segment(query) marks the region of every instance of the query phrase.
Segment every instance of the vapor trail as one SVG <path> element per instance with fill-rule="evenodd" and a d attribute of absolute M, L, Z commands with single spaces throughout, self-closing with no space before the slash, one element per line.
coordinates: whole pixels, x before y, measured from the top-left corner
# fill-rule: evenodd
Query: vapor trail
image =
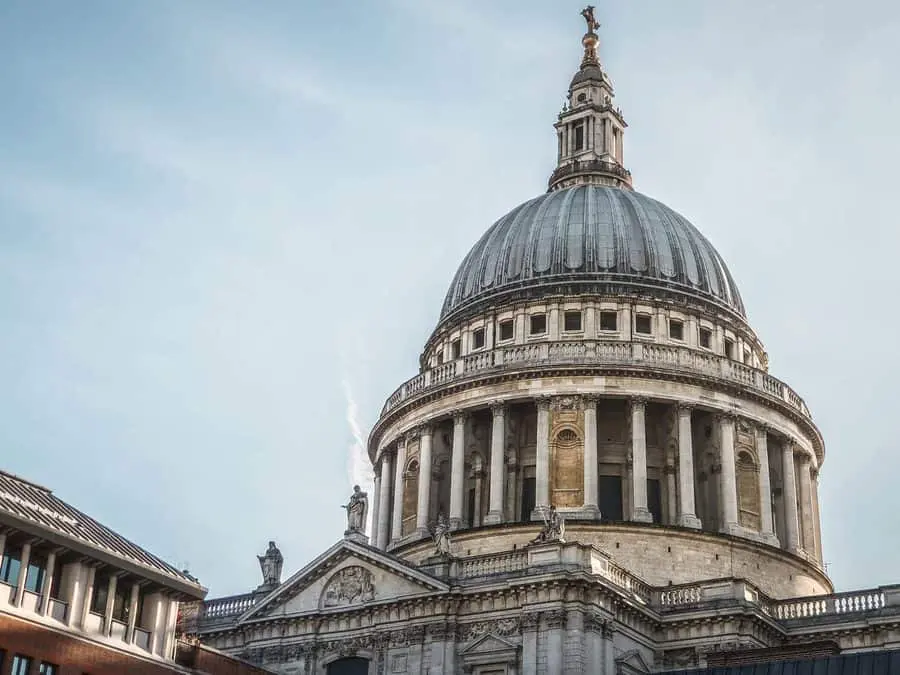
<path fill-rule="evenodd" d="M 345 417 L 349 427 L 353 441 L 349 447 L 347 470 L 351 485 L 359 485 L 369 496 L 369 507 L 367 519 L 367 531 L 371 533 L 372 501 L 374 497 L 374 477 L 366 450 L 366 441 L 359 422 L 358 413 L 358 407 L 354 398 L 352 386 L 348 378 L 344 376 L 342 383 L 346 404 Z"/>

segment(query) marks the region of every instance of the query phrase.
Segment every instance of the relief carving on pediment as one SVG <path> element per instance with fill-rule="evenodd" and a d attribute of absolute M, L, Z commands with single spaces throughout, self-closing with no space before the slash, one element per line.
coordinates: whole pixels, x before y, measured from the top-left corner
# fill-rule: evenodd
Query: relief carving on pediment
<path fill-rule="evenodd" d="M 321 597 L 320 605 L 325 608 L 346 606 L 363 603 L 373 600 L 375 596 L 375 591 L 372 574 L 370 571 L 360 566 L 348 566 L 335 573 L 326 585 Z"/>

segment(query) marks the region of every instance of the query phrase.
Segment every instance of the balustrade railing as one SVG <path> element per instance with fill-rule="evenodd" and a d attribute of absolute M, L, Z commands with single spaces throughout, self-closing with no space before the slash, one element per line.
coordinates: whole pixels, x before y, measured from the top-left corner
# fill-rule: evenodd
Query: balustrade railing
<path fill-rule="evenodd" d="M 644 604 L 650 604 L 652 597 L 652 588 L 645 582 L 610 560 L 607 565 L 599 571 L 600 576 L 604 577 L 616 585 L 630 592 Z"/>
<path fill-rule="evenodd" d="M 871 589 L 830 595 L 791 599 L 780 601 L 771 601 L 770 612 L 774 617 L 781 620 L 809 618 L 832 615 L 838 615 L 867 612 L 884 608 L 886 604 L 885 593 L 879 589 Z"/>
<path fill-rule="evenodd" d="M 569 364 L 646 366 L 666 370 L 694 373 L 733 382 L 784 402 L 808 417 L 809 411 L 801 397 L 784 383 L 761 370 L 731 360 L 725 357 L 687 347 L 634 342 L 592 341 L 560 341 L 508 346 L 472 354 L 425 371 L 406 382 L 388 398 L 382 411 L 382 416 L 404 401 L 431 388 L 443 385 L 456 379 L 499 368 L 513 366 Z"/>
<path fill-rule="evenodd" d="M 461 561 L 460 574 L 461 578 L 472 578 L 520 571 L 526 569 L 528 564 L 528 556 L 526 551 L 521 550 L 495 554 L 491 554 L 467 558 Z"/>
<path fill-rule="evenodd" d="M 242 595 L 232 596 L 211 600 L 204 603 L 203 608 L 200 619 L 217 619 L 227 617 L 240 615 L 252 608 L 255 603 L 255 598 L 254 594 L 244 594 Z"/>
<path fill-rule="evenodd" d="M 671 607 L 683 605 L 699 603 L 703 598 L 702 587 L 697 584 L 692 586 L 685 586 L 666 589 L 659 593 L 659 604 L 663 607 Z"/>

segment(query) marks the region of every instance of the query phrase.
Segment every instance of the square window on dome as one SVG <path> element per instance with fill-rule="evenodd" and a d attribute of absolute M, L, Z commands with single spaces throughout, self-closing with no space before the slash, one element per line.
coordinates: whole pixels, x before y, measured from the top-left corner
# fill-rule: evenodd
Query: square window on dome
<path fill-rule="evenodd" d="M 674 340 L 683 341 L 684 339 L 684 325 L 682 321 L 674 319 L 669 320 L 669 337 Z"/>
<path fill-rule="evenodd" d="M 618 330 L 617 321 L 618 314 L 614 311 L 600 311 L 600 330 L 605 331 L 614 332 Z"/>
<path fill-rule="evenodd" d="M 499 340 L 501 341 L 512 340 L 514 336 L 514 325 L 513 320 L 510 319 L 499 322 Z"/>
<path fill-rule="evenodd" d="M 728 338 L 725 338 L 724 343 L 724 348 L 725 356 L 730 359 L 734 358 L 734 341 Z"/>
<path fill-rule="evenodd" d="M 535 314 L 530 316 L 530 329 L 529 331 L 530 335 L 541 335 L 546 333 L 547 329 L 547 323 L 546 314 Z"/>
<path fill-rule="evenodd" d="M 473 338 L 473 349 L 480 349 L 484 347 L 485 343 L 485 331 L 482 327 L 478 329 L 474 330 L 472 334 Z"/>
<path fill-rule="evenodd" d="M 699 336 L 700 346 L 707 349 L 711 348 L 712 340 L 712 332 L 710 329 L 701 327 L 700 329 Z"/>
<path fill-rule="evenodd" d="M 566 311 L 564 314 L 564 330 L 567 332 L 577 332 L 582 330 L 582 312 L 577 310 L 575 311 Z"/>
<path fill-rule="evenodd" d="M 651 316 L 647 314 L 637 314 L 635 317 L 635 333 L 648 335 L 652 334 L 652 325 Z"/>
<path fill-rule="evenodd" d="M 460 358 L 461 354 L 461 340 L 456 338 L 451 344 L 451 358 L 455 360 L 456 359 Z"/>

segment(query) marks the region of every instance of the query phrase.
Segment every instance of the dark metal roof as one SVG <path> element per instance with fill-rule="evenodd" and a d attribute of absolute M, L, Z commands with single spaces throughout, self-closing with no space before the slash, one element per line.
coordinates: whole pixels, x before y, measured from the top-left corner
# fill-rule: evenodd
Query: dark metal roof
<path fill-rule="evenodd" d="M 671 675 L 747 675 L 897 675 L 900 671 L 900 651 L 889 651 L 871 652 L 786 661 L 777 661 L 747 665 L 689 670 L 669 671 Z"/>
<path fill-rule="evenodd" d="M 170 586 L 199 598 L 205 596 L 205 589 L 192 578 L 56 497 L 50 490 L 0 470 L 0 523 L 10 525 L 66 544 L 83 554 L 92 554 L 101 559 L 110 557 L 121 562 L 124 568 L 143 573 L 150 578 L 167 580 Z"/>
<path fill-rule="evenodd" d="M 455 276 L 445 299 L 441 315 L 443 319 L 467 307 L 528 289 L 556 293 L 561 285 L 571 288 L 580 285 L 615 293 L 624 286 L 633 286 L 647 293 L 655 288 L 707 300 L 745 317 L 745 309 L 736 285 L 722 258 L 706 238 L 685 218 L 660 202 L 632 190 L 588 185 L 580 185 L 547 193 L 517 207 L 490 227 L 465 258 Z"/>

